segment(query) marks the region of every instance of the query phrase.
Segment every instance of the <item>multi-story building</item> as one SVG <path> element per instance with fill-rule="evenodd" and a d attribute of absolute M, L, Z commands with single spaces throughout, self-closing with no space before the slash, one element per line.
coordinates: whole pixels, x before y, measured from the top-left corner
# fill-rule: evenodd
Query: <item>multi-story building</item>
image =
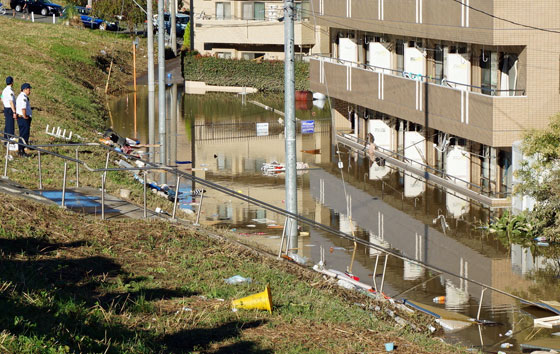
<path fill-rule="evenodd" d="M 367 139 L 370 132 L 378 147 L 400 153 L 405 160 L 413 160 L 427 169 L 428 164 L 490 193 L 503 195 L 511 192 L 512 178 L 512 144 L 521 139 L 526 129 L 546 127 L 550 117 L 560 111 L 560 30 L 558 24 L 560 2 L 553 0 L 530 2 L 518 0 L 312 0 L 310 14 L 318 25 L 328 28 L 330 41 L 328 54 L 316 55 L 311 61 L 311 88 L 332 97 L 336 125 L 339 130 L 346 128 L 359 138 Z M 380 176 L 378 167 L 373 173 Z"/>
<path fill-rule="evenodd" d="M 284 60 L 284 41 L 283 0 L 256 1 L 238 0 L 227 1 L 205 0 L 195 0 L 194 4 L 195 14 L 195 49 L 204 55 L 215 55 L 222 58 L 280 60 Z M 296 20 L 294 28 L 295 39 L 294 43 L 296 56 L 302 56 L 325 51 L 328 44 L 328 36 L 316 28 L 315 24 L 310 19 L 310 0 L 296 1 Z M 324 43 L 324 48 L 321 48 L 320 43 Z"/>

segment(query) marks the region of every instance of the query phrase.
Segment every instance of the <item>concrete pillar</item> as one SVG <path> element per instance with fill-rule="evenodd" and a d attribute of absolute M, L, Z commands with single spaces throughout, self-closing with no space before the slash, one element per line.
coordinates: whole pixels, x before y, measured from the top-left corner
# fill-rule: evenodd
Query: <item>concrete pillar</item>
<path fill-rule="evenodd" d="M 471 173 L 470 182 L 477 185 L 481 185 L 481 171 L 482 163 L 481 159 L 478 155 L 481 147 L 480 144 L 473 142 L 470 143 L 469 151 L 474 153 L 470 155 L 470 162 L 471 160 L 470 169 Z"/>
<path fill-rule="evenodd" d="M 434 136 L 435 132 L 433 129 L 427 128 L 425 131 L 426 157 L 426 161 L 428 165 L 432 167 L 436 167 L 437 163 L 436 150 L 434 147 Z"/>

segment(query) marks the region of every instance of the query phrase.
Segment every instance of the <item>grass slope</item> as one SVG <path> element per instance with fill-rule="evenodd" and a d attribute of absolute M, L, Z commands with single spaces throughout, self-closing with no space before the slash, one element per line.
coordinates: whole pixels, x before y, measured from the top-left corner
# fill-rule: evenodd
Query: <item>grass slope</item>
<path fill-rule="evenodd" d="M 132 50 L 131 39 L 123 35 L 77 27 L 28 22 L 0 16 L 0 84 L 8 74 L 15 79 L 14 91 L 18 94 L 22 83 L 29 82 L 33 87 L 30 99 L 33 110 L 33 119 L 30 139 L 32 144 L 67 143 L 45 134 L 45 128 L 60 127 L 74 133 L 74 142 L 92 142 L 98 139 L 97 132 L 104 130 L 109 115 L 106 106 L 105 88 L 111 61 L 113 62 L 109 87 L 109 96 L 128 90 L 127 84 L 132 80 Z M 15 157 L 9 164 L 8 177 L 30 188 L 38 188 L 38 164 L 37 153 L 33 151 L 31 160 Z M 45 189 L 61 189 L 63 176 L 63 160 L 42 154 L 41 158 L 43 185 Z M 124 187 L 132 190 L 131 200 L 141 204 L 142 187 L 125 174 L 117 172 L 108 172 L 107 190 L 115 195 L 118 189 Z M 99 148 L 78 148 L 80 159 L 84 159 L 90 167 L 101 168 L 105 166 L 106 150 Z M 88 173 L 81 167 L 79 184 L 100 187 L 101 181 L 99 173 Z M 145 42 L 141 42 L 137 54 L 137 68 L 146 68 L 147 62 Z M 68 163 L 68 186 L 75 186 L 76 164 Z M 74 158 L 77 149 L 71 148 L 52 148 L 49 150 Z M 151 194 L 148 203 L 149 207 L 162 206 Z M 0 153 L 0 163 L 4 166 L 5 153 Z M 2 115 L 0 126 L 3 131 L 4 124 Z M 84 137 L 83 141 L 76 138 L 76 134 Z M 114 153 L 110 161 L 116 157 Z"/>
<path fill-rule="evenodd" d="M 45 352 L 50 353 L 83 352 L 112 353 L 216 352 L 310 352 L 317 353 L 338 352 L 382 352 L 384 342 L 395 342 L 399 353 L 459 352 L 459 350 L 430 339 L 407 328 L 396 329 L 379 318 L 376 314 L 352 303 L 372 304 L 367 298 L 343 291 L 315 274 L 288 263 L 280 267 L 275 260 L 236 245 L 210 237 L 205 233 L 161 222 L 129 221 L 101 221 L 76 215 L 59 209 L 4 195 L 0 210 L 2 224 L 0 231 L 0 347 L 0 352 L 21 353 Z M 274 308 L 273 313 L 242 310 L 231 312 L 229 300 L 262 291 L 266 283 L 271 285 Z M 224 279 L 236 274 L 252 278 L 253 283 L 241 285 L 227 285 Z"/>

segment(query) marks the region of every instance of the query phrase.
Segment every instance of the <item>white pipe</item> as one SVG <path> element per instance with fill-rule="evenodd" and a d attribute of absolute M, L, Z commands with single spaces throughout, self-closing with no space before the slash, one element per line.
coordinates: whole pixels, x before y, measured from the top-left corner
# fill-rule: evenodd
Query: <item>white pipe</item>
<path fill-rule="evenodd" d="M 334 270 L 330 269 L 328 270 L 319 268 L 316 264 L 313 268 L 313 269 L 318 272 L 326 275 L 335 279 L 340 279 L 348 282 L 366 291 L 370 291 L 374 289 L 371 286 L 366 284 L 359 281 L 357 281 L 349 277 L 345 274 L 341 272 Z"/>

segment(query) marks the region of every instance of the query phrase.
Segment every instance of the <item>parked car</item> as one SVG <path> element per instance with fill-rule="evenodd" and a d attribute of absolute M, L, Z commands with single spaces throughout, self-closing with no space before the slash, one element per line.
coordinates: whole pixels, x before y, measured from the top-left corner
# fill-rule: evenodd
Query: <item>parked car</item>
<path fill-rule="evenodd" d="M 190 16 L 185 14 L 179 13 L 177 13 L 176 18 L 176 32 L 177 36 L 183 36 L 187 25 L 189 21 L 190 17 Z M 165 28 L 167 33 L 170 34 L 171 22 L 170 18 L 170 14 L 164 14 L 164 22 Z"/>
<path fill-rule="evenodd" d="M 26 2 L 30 12 L 36 13 L 45 16 L 54 14 L 56 16 L 60 16 L 62 13 L 62 6 L 45 0 L 10 0 L 11 8 L 18 12 L 22 12 L 23 8 Z"/>
<path fill-rule="evenodd" d="M 77 6 L 76 9 L 84 26 L 91 28 L 97 28 L 100 30 L 118 30 L 119 26 L 118 21 L 108 21 L 91 15 L 91 9 Z"/>
<path fill-rule="evenodd" d="M 181 13 L 177 13 L 176 18 L 176 30 L 177 36 L 183 36 L 187 25 L 190 19 L 189 15 Z M 164 13 L 164 26 L 167 34 L 170 34 L 171 22 L 169 13 Z M 154 31 L 157 31 L 158 27 L 157 13 L 153 18 L 153 23 Z"/>

